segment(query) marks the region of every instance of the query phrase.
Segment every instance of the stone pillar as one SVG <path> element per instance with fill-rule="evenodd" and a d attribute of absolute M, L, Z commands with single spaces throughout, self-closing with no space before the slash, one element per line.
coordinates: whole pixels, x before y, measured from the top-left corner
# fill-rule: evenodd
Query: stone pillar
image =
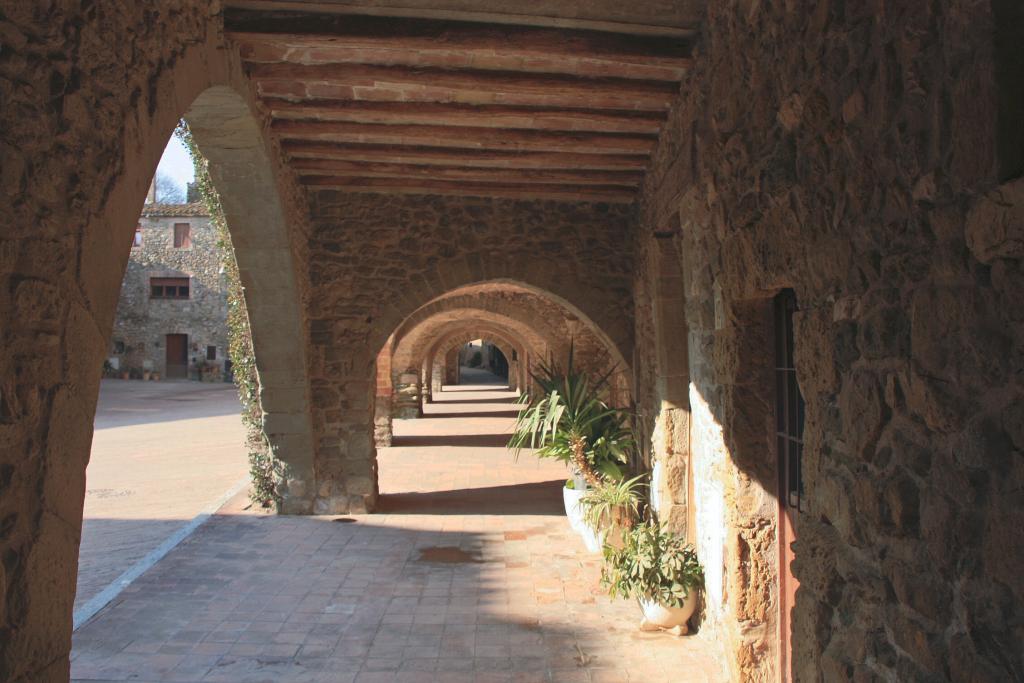
<path fill-rule="evenodd" d="M 399 375 L 395 378 L 392 406 L 392 417 L 399 419 L 410 419 L 419 417 L 422 413 L 421 400 L 421 394 L 422 388 L 419 374 L 412 369 Z"/>
<path fill-rule="evenodd" d="M 517 389 L 518 385 L 519 361 L 515 360 L 509 360 L 508 365 L 508 387 L 510 391 L 514 391 Z"/>
<path fill-rule="evenodd" d="M 374 442 L 376 447 L 390 447 L 392 438 L 392 397 L 393 391 L 391 377 L 391 345 L 390 340 L 378 356 L 376 363 L 376 391 L 374 407 Z"/>
<path fill-rule="evenodd" d="M 318 406 L 333 406 L 320 412 L 322 422 L 318 424 L 317 459 L 317 489 L 313 513 L 330 515 L 351 513 L 360 514 L 371 511 L 375 506 L 378 494 L 373 422 L 375 391 L 375 382 L 372 376 L 354 377 L 346 373 L 331 376 L 329 382 L 314 389 Z"/>
<path fill-rule="evenodd" d="M 443 360 L 436 354 L 432 366 L 430 377 L 430 388 L 431 394 L 440 393 L 442 389 L 446 368 Z"/>
<path fill-rule="evenodd" d="M 445 356 L 445 384 L 451 385 L 455 385 L 459 383 L 459 362 L 460 358 L 459 354 L 460 350 L 458 347 L 447 352 Z"/>
<path fill-rule="evenodd" d="M 662 519 L 676 532 L 692 535 L 692 529 L 688 529 L 688 482 L 690 459 L 690 429 L 688 329 L 685 313 L 685 295 L 679 256 L 672 239 L 655 239 L 652 247 L 655 276 L 654 322 L 656 337 L 656 395 L 660 403 L 652 437 L 654 471 L 652 481 L 652 503 Z"/>

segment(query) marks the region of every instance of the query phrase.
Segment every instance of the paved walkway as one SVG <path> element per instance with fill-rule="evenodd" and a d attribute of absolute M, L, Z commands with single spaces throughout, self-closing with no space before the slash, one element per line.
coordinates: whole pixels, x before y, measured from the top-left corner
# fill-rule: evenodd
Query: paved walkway
<path fill-rule="evenodd" d="M 381 514 L 336 518 L 266 516 L 243 510 L 240 499 L 232 502 L 75 634 L 72 673 L 77 681 L 282 682 L 379 683 L 686 682 L 720 682 L 701 635 L 683 638 L 638 632 L 638 607 L 609 599 L 598 588 L 599 557 L 587 554 L 565 520 L 559 495 L 565 468 L 524 455 L 517 464 L 502 446 L 512 422 L 512 395 L 492 387 L 449 387 L 419 420 L 396 421 L 395 447 L 380 452 Z"/>
<path fill-rule="evenodd" d="M 87 479 L 76 604 L 76 610 L 194 517 L 216 501 L 247 475 L 248 469 L 237 391 L 233 385 L 178 381 L 149 382 L 117 380 L 102 381 Z"/>

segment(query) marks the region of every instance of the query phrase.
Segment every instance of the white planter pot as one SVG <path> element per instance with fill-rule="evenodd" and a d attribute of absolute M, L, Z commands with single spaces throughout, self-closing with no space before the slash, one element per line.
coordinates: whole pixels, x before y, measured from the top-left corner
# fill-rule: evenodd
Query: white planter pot
<path fill-rule="evenodd" d="M 587 550 L 592 553 L 601 553 L 603 545 L 604 532 L 597 532 L 586 523 L 583 518 L 583 507 L 580 502 L 587 490 L 563 488 L 563 500 L 567 517 L 571 527 L 582 539 Z"/>
<path fill-rule="evenodd" d="M 683 635 L 689 632 L 687 622 L 694 612 L 697 604 L 697 593 L 695 589 L 690 591 L 682 607 L 667 607 L 647 599 L 639 599 L 643 615 L 640 627 L 643 631 L 668 630 L 677 635 Z"/>
<path fill-rule="evenodd" d="M 575 489 L 570 489 L 563 486 L 563 500 L 566 512 L 571 528 L 578 533 L 580 533 L 580 529 L 585 526 L 583 519 L 583 509 L 580 502 L 585 494 L 585 490 Z"/>
<path fill-rule="evenodd" d="M 606 533 L 604 530 L 596 531 L 586 522 L 581 520 L 580 526 L 577 530 L 582 539 L 587 550 L 592 553 L 602 553 L 604 538 Z"/>

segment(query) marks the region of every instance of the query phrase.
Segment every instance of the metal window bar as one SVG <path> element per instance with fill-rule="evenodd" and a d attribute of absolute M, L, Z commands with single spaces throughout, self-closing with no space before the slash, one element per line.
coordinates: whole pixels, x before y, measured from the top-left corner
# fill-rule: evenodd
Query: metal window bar
<path fill-rule="evenodd" d="M 776 425 L 780 486 L 780 491 L 788 506 L 803 513 L 805 496 L 802 474 L 802 459 L 805 404 L 797 383 L 794 352 L 793 313 L 798 310 L 795 294 L 792 290 L 784 290 L 775 298 L 775 335 Z"/>

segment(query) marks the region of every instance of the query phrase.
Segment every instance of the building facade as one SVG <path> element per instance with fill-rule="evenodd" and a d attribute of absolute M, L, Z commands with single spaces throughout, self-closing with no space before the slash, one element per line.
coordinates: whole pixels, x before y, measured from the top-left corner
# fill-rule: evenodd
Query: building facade
<path fill-rule="evenodd" d="M 201 202 L 183 204 L 146 204 L 133 237 L 131 254 L 122 284 L 112 339 L 109 362 L 115 375 L 142 376 L 147 373 L 170 379 L 221 379 L 230 365 L 227 356 L 227 286 L 221 266 L 217 234 Z"/>

